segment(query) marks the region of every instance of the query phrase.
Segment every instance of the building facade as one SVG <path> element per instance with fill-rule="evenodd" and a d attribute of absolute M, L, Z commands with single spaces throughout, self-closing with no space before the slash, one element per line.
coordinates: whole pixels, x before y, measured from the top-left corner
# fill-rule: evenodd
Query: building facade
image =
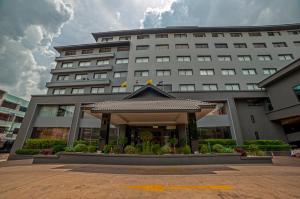
<path fill-rule="evenodd" d="M 138 132 L 144 129 L 151 130 L 159 139 L 165 135 L 182 137 L 189 133 L 188 123 L 191 119 L 195 120 L 201 138 L 232 138 L 237 140 L 238 144 L 242 144 L 244 140 L 259 139 L 280 139 L 289 142 L 281 124 L 268 118 L 267 114 L 269 110 L 270 100 L 266 91 L 257 84 L 290 63 L 300 57 L 300 24 L 291 24 L 287 25 L 234 27 L 171 27 L 152 29 L 145 29 L 92 33 L 96 43 L 54 47 L 60 55 L 56 58 L 57 66 L 51 70 L 52 80 L 46 85 L 48 89 L 47 95 L 32 96 L 30 104 L 14 149 L 21 148 L 26 139 L 32 137 L 58 137 L 67 139 L 70 146 L 77 139 L 102 139 L 108 142 L 113 139 L 113 135 L 127 137 L 134 141 L 138 140 Z M 156 110 L 151 101 L 172 100 L 170 104 L 176 103 L 177 109 L 169 108 L 163 111 Z M 198 101 L 199 105 L 197 110 L 190 111 L 179 106 L 179 100 Z M 130 103 L 127 101 L 147 101 L 142 105 L 146 108 L 137 110 L 130 104 L 131 109 L 127 109 L 114 103 Z M 207 108 L 202 102 L 215 106 Z M 183 102 L 188 106 L 190 102 Z M 112 108 L 108 103 L 113 103 Z"/>
<path fill-rule="evenodd" d="M 6 136 L 15 138 L 18 133 L 26 111 L 27 111 L 27 107 L 29 103 L 29 102 L 23 99 L 16 96 L 10 94 L 2 90 L 0 90 L 0 131 L 1 137 L 6 137 Z"/>

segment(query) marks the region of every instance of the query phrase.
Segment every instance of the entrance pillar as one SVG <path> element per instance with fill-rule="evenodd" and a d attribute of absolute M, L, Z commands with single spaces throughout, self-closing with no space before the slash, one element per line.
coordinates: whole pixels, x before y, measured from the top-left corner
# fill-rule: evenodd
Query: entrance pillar
<path fill-rule="evenodd" d="M 109 134 L 110 126 L 111 114 L 109 113 L 103 113 L 102 116 L 100 131 L 100 138 L 99 143 L 100 147 L 102 147 L 107 144 L 108 144 L 109 140 Z"/>

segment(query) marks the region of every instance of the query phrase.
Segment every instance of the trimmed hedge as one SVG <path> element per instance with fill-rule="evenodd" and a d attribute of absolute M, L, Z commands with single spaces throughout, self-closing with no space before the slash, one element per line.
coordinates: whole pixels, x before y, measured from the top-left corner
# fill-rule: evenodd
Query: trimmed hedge
<path fill-rule="evenodd" d="M 40 150 L 38 149 L 18 149 L 14 152 L 17 154 L 24 155 L 35 155 L 40 153 Z"/>
<path fill-rule="evenodd" d="M 280 145 L 257 145 L 258 148 L 263 151 L 284 151 L 289 150 L 291 149 L 290 145 L 286 144 L 282 144 Z M 243 148 L 247 150 L 250 148 L 248 147 L 252 145 L 243 145 Z"/>
<path fill-rule="evenodd" d="M 28 139 L 25 144 L 24 147 L 24 149 L 47 149 L 52 148 L 56 145 L 64 146 L 65 147 L 67 143 L 66 144 L 66 140 L 62 139 L 50 139 L 38 138 L 34 138 L 32 139 Z"/>
<path fill-rule="evenodd" d="M 249 141 L 245 141 L 244 144 L 245 145 L 249 145 L 253 144 L 258 145 L 284 145 L 285 143 L 283 141 L 279 140 L 247 140 Z"/>
<path fill-rule="evenodd" d="M 98 144 L 98 140 L 90 140 L 92 141 L 84 140 L 76 140 L 73 145 L 74 147 L 79 144 L 82 144 L 96 146 L 97 148 Z"/>
<path fill-rule="evenodd" d="M 212 146 L 216 144 L 219 144 L 225 147 L 235 147 L 236 145 L 236 141 L 232 139 L 204 139 L 206 140 L 202 140 L 200 143 L 201 145 L 204 144 L 208 145 L 209 142 L 210 146 Z"/>
<path fill-rule="evenodd" d="M 74 148 L 75 152 L 87 152 L 88 150 L 88 149 L 87 145 L 83 144 L 77 144 Z"/>

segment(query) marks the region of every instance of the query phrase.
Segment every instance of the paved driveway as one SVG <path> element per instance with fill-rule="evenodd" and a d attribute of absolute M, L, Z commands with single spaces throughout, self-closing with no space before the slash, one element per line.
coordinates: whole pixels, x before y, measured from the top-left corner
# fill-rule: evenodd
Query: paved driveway
<path fill-rule="evenodd" d="M 159 199 L 164 198 L 177 199 L 186 198 L 190 199 L 197 198 L 282 198 L 300 198 L 300 167 L 297 165 L 300 160 L 292 161 L 292 163 L 289 158 L 277 161 L 275 165 L 252 165 L 234 166 L 228 165 L 184 166 L 163 166 L 145 167 L 94 165 L 31 165 L 29 160 L 23 161 L 0 162 L 0 175 L 1 179 L 0 188 L 0 198 L 31 198 L 95 198 L 102 199 L 119 198 L 121 199 L 128 198 L 132 199 L 151 198 Z"/>

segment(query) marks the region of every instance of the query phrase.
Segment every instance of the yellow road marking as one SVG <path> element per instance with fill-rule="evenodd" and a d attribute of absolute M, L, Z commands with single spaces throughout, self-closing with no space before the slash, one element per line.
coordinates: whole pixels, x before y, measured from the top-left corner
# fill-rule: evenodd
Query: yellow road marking
<path fill-rule="evenodd" d="M 228 185 L 202 185 L 198 186 L 194 185 L 195 186 L 174 185 L 131 185 L 127 187 L 127 188 L 131 189 L 149 191 L 153 191 L 160 192 L 167 190 L 232 190 L 233 188 L 232 186 Z"/>

